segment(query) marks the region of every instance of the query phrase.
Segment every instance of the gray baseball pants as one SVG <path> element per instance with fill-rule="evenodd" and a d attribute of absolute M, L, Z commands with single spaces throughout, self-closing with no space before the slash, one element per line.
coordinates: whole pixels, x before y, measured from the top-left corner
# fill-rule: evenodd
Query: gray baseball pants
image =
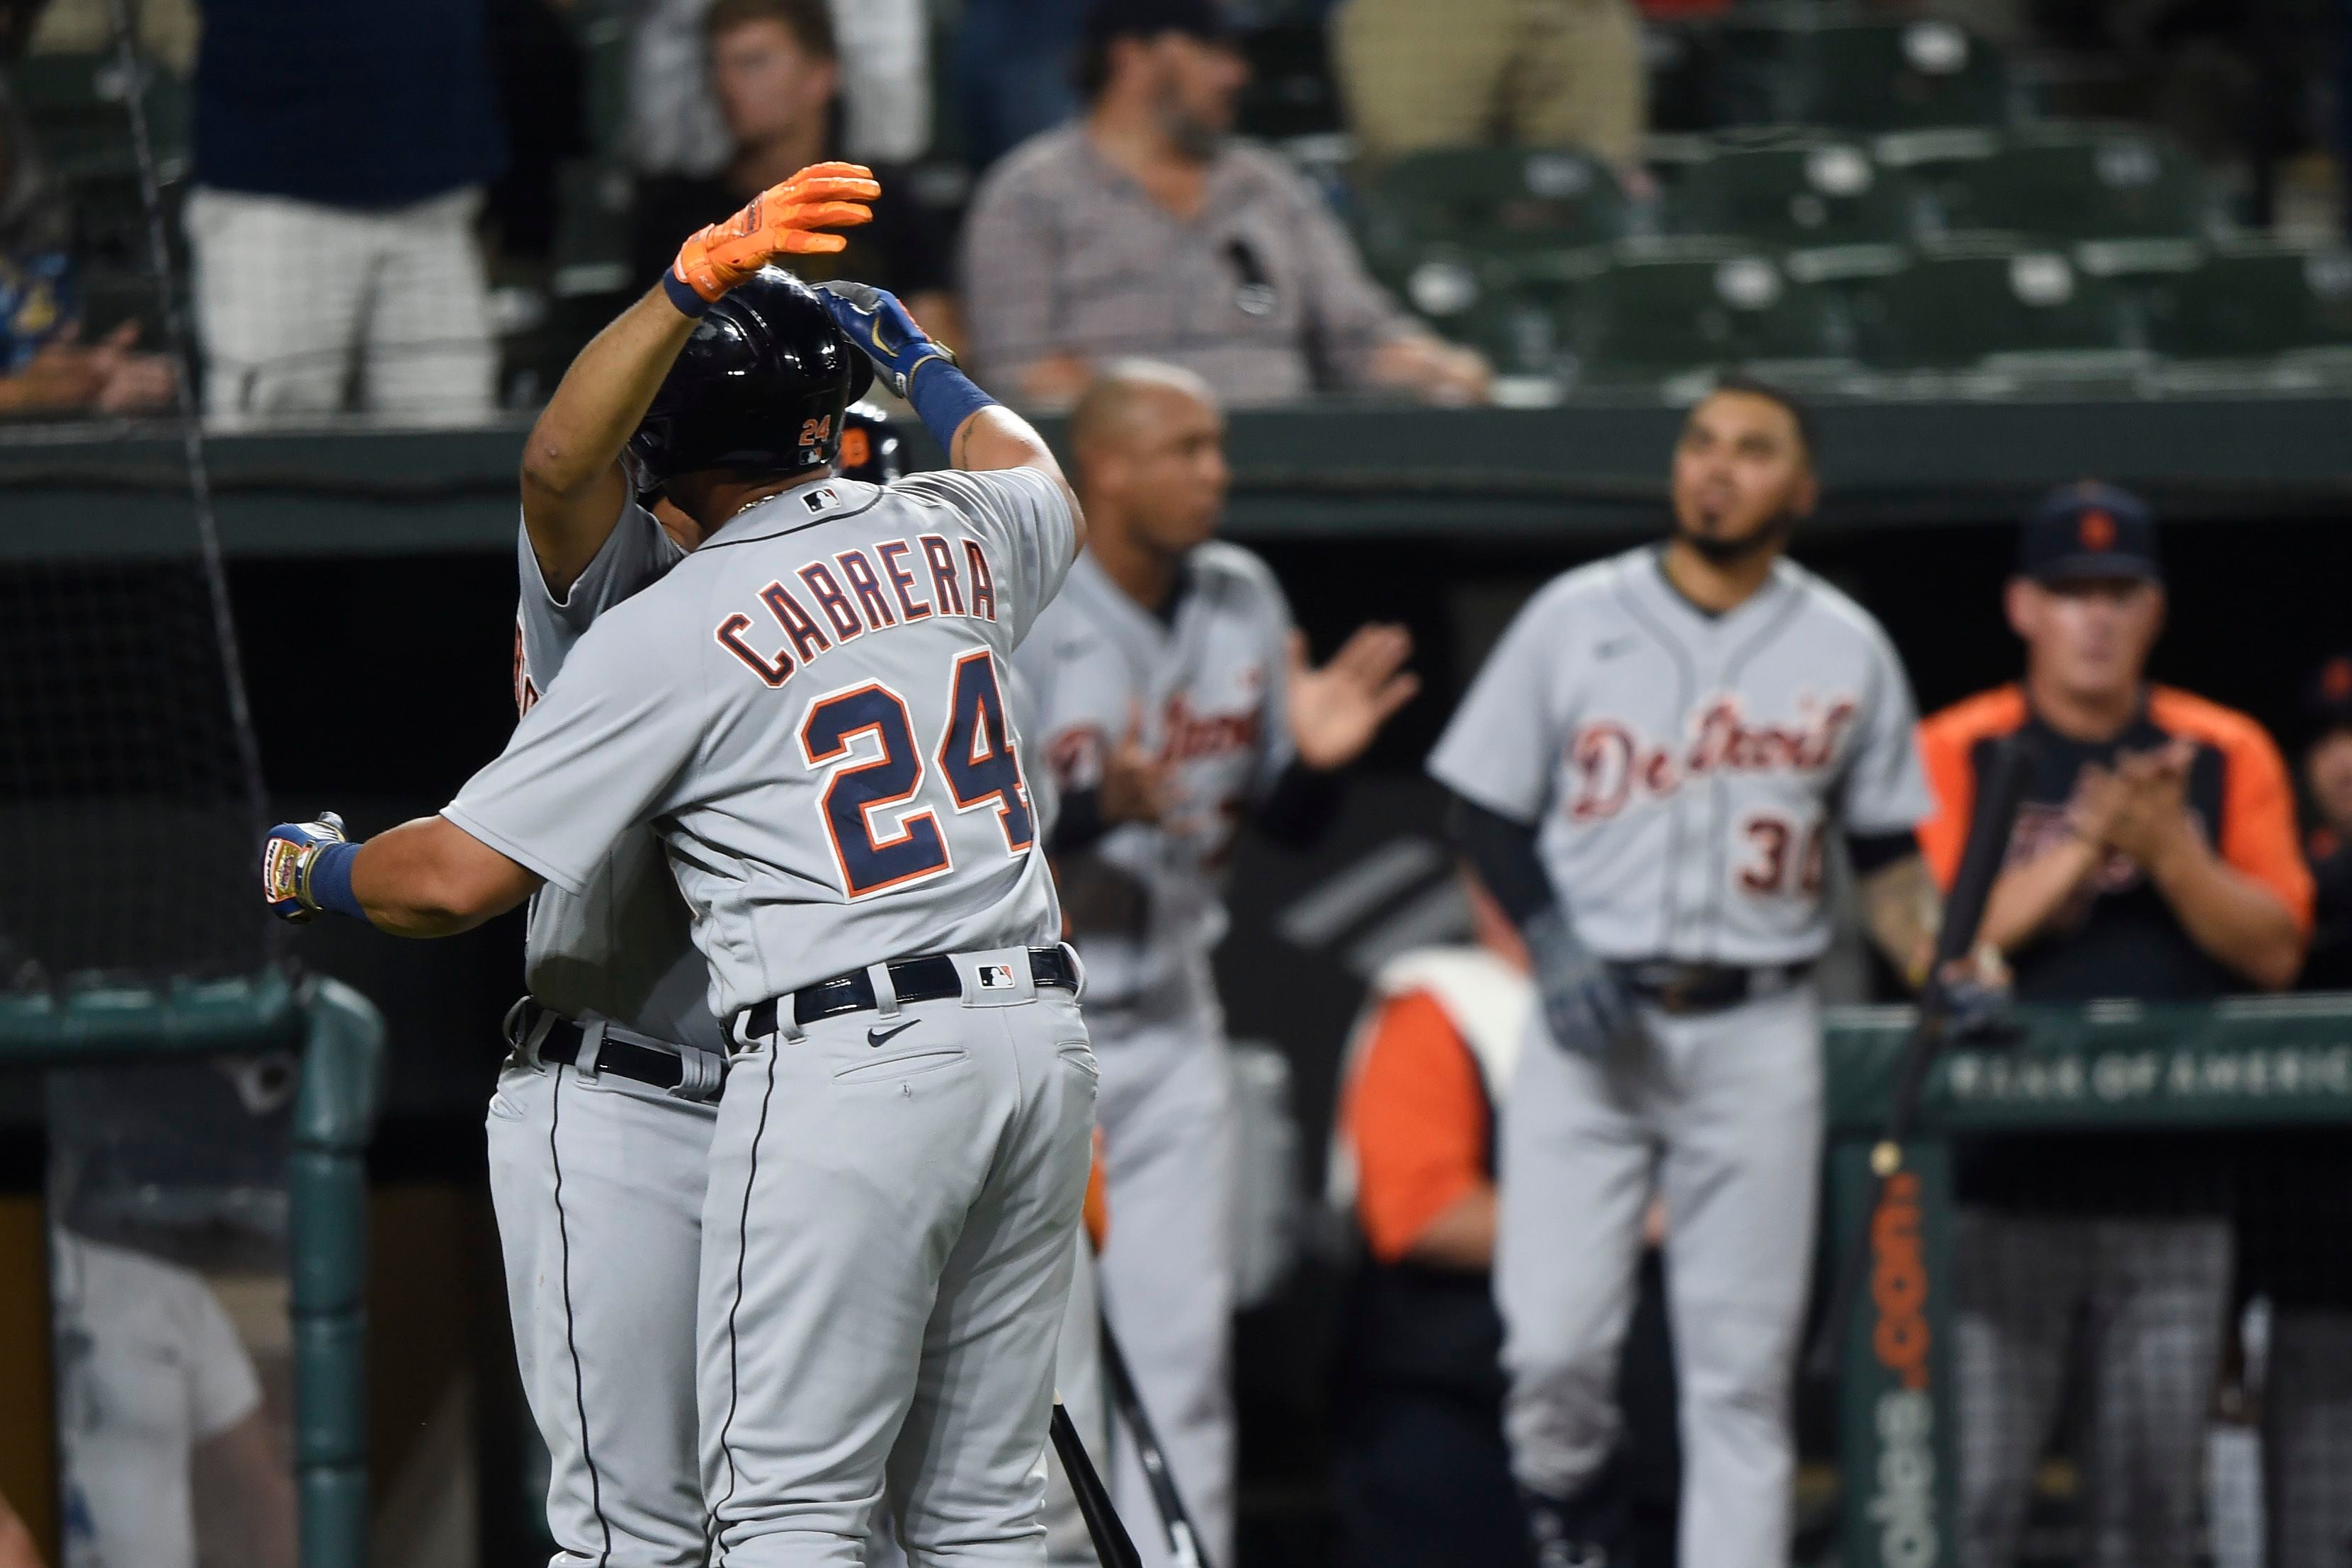
<path fill-rule="evenodd" d="M 1823 1111 L 1819 1005 L 1806 986 L 1717 1013 L 1677 1017 L 1640 1007 L 1645 1040 L 1601 1063 L 1560 1048 L 1537 1015 L 1502 1121 L 1496 1296 L 1506 1323 L 1507 1431 L 1516 1479 L 1541 1494 L 1573 1496 L 1610 1458 L 1621 1427 L 1613 1395 L 1619 1355 L 1634 1298 L 1643 1212 L 1654 1193 L 1667 1205 L 1667 1300 L 1678 1372 L 1684 1461 L 1679 1557 L 1690 1568 L 1786 1568 L 1792 1528 L 1792 1377 L 1814 1239 Z"/>
<path fill-rule="evenodd" d="M 713 1141 L 705 1215 L 699 1349 L 702 1474 L 713 1521 L 712 1568 L 852 1568 L 887 1490 L 911 1564 L 1045 1563 L 1043 1460 L 1054 1371 L 1089 1156 L 1097 1073 L 1074 997 L 1030 985 L 1025 952 L 956 954 L 964 996 L 847 1014 L 782 1031 L 734 1058 Z M 981 964 L 1003 964 L 1021 978 L 1017 989 L 986 992 L 977 978 Z"/>

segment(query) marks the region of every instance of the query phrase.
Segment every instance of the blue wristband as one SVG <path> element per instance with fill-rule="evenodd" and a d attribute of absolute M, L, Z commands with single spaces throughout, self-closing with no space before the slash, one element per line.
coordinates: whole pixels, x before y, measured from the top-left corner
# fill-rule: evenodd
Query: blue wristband
<path fill-rule="evenodd" d="M 352 865 L 362 847 L 350 843 L 332 843 L 321 847 L 310 864 L 308 881 L 310 899 L 317 906 L 365 921 L 367 916 L 352 889 Z"/>
<path fill-rule="evenodd" d="M 705 300 L 672 270 L 665 270 L 662 279 L 662 286 L 670 302 L 685 316 L 698 319 L 707 313 L 713 302 Z"/>
<path fill-rule="evenodd" d="M 944 353 L 925 356 L 908 374 L 907 399 L 942 450 L 951 452 L 953 437 L 965 420 L 979 410 L 997 405 L 997 400 L 978 387 Z"/>

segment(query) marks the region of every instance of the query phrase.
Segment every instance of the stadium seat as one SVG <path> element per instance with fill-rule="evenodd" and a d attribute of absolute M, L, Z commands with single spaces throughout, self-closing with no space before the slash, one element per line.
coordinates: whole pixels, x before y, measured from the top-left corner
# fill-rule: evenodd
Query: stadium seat
<path fill-rule="evenodd" d="M 2112 283 L 2082 272 L 2060 251 L 1987 240 L 1927 247 L 1906 268 L 1877 283 L 1875 310 L 1864 336 L 1864 356 L 1874 364 L 1891 369 L 1959 369 L 2001 364 L 2021 368 L 2113 367 L 2138 351 L 2126 305 Z"/>
<path fill-rule="evenodd" d="M 1776 260 L 1756 248 L 1717 239 L 1631 241 L 1615 248 L 1608 265 L 1577 288 L 1569 309 L 1569 337 L 1577 380 L 1589 386 L 1657 382 L 1681 374 L 1734 363 L 1797 366 L 1846 362 L 1851 346 L 1825 294 L 1791 279 Z"/>
<path fill-rule="evenodd" d="M 1781 136 L 1756 145 L 1728 145 L 1687 169 L 1674 187 L 1669 211 L 1671 228 L 1684 234 L 1736 235 L 1760 244 L 1785 248 L 1858 245 L 1899 245 L 1912 241 L 1929 215 L 1905 175 L 1881 167 L 1859 142 L 1837 138 Z"/>
<path fill-rule="evenodd" d="M 32 127 L 35 142 L 49 163 L 67 180 L 133 176 L 137 168 L 127 103 L 126 81 L 118 58 L 111 54 L 33 54 L 9 67 L 9 90 Z M 189 160 L 189 102 L 186 84 L 164 68 L 149 62 L 142 67 L 140 84 L 160 181 L 168 184 L 185 176 Z"/>
<path fill-rule="evenodd" d="M 2056 124 L 2012 132 L 1980 155 L 1916 163 L 1934 195 L 1947 231 L 2009 231 L 2069 242 L 2143 239 L 2201 240 L 2218 233 L 2217 208 L 2201 171 L 2185 150 L 2158 132 L 2140 127 L 2102 124 Z"/>
<path fill-rule="evenodd" d="M 1928 18 L 1902 21 L 1818 19 L 1801 14 L 1792 17 L 1766 16 L 1736 20 L 1723 29 L 1720 44 L 1723 65 L 1717 76 L 1719 112 L 1725 124 L 1804 124 L 1869 132 L 1932 126 L 2005 124 L 2012 116 L 2012 90 L 2005 63 L 1996 48 L 1949 21 Z"/>
<path fill-rule="evenodd" d="M 2230 247 L 2211 254 L 2196 268 L 2180 273 L 2152 290 L 2148 317 L 2150 345 L 2165 354 L 2186 359 L 2241 359 L 2352 346 L 2352 254 L 2341 249 L 2293 249 L 2265 245 Z"/>
<path fill-rule="evenodd" d="M 1367 260 L 1378 274 L 1399 283 L 1433 245 L 1496 256 L 1527 255 L 1609 243 L 1631 232 L 1637 218 L 1611 170 L 1580 150 L 1476 148 L 1424 152 L 1395 160 L 1359 190 L 1358 230 Z"/>

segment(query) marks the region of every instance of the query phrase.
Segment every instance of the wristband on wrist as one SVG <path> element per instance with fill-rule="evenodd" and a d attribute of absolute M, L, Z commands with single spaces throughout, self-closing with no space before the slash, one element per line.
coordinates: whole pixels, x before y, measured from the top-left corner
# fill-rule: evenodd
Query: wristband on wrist
<path fill-rule="evenodd" d="M 978 387 L 944 353 L 926 355 L 908 373 L 905 396 L 941 449 L 951 451 L 954 436 L 967 418 L 981 409 L 996 405 L 997 400 Z"/>
<path fill-rule="evenodd" d="M 339 912 L 364 921 L 367 917 L 352 889 L 352 865 L 362 847 L 350 843 L 331 843 L 320 846 L 310 859 L 302 877 L 303 891 L 309 902 L 320 909 Z"/>
<path fill-rule="evenodd" d="M 663 289 L 670 302 L 683 314 L 690 318 L 698 319 L 708 312 L 714 301 L 705 300 L 689 285 L 680 279 L 675 269 L 664 271 L 662 279 Z"/>

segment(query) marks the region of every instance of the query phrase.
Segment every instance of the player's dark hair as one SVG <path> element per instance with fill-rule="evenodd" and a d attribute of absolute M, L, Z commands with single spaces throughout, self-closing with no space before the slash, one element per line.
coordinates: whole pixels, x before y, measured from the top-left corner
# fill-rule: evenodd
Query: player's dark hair
<path fill-rule="evenodd" d="M 738 27 L 759 21 L 773 21 L 786 28 L 809 56 L 827 61 L 838 59 L 838 48 L 832 14 L 827 0 L 713 0 L 703 19 L 704 36 L 712 40 Z"/>
<path fill-rule="evenodd" d="M 1818 418 L 1811 406 L 1790 391 L 1758 376 L 1733 370 L 1717 376 L 1708 395 L 1735 394 L 1759 397 L 1783 408 L 1790 416 L 1809 463 L 1818 464 L 1821 448 Z"/>

